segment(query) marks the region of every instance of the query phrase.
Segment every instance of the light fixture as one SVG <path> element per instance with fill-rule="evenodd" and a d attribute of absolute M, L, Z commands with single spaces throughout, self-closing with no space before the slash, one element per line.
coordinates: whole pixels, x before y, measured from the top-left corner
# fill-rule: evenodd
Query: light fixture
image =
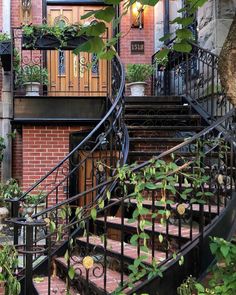
<path fill-rule="evenodd" d="M 137 1 L 131 6 L 132 22 L 132 28 L 137 28 L 141 29 L 143 28 L 144 18 L 144 6 L 138 1 Z"/>
<path fill-rule="evenodd" d="M 32 5 L 31 0 L 21 0 L 21 6 L 23 14 L 23 23 L 27 23 L 26 24 L 29 22 L 30 18 L 29 19 Z"/>

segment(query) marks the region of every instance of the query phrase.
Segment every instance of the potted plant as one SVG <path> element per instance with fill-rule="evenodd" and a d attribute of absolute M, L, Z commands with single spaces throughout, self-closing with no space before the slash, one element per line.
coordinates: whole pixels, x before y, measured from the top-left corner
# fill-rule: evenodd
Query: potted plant
<path fill-rule="evenodd" d="M 4 245 L 0 246 L 0 295 L 16 295 L 20 294 L 21 290 L 21 288 L 20 284 L 17 279 L 14 275 L 14 272 L 18 266 L 18 260 L 17 256 L 18 256 L 16 249 L 12 246 L 8 245 Z"/>
<path fill-rule="evenodd" d="M 25 88 L 26 92 L 26 96 L 39 96 L 40 85 L 47 85 L 48 83 L 48 72 L 46 68 L 43 68 L 38 65 L 26 65 L 21 68 L 21 69 L 17 74 L 16 85 L 19 86 L 23 85 Z"/>
<path fill-rule="evenodd" d="M 6 184 L 0 183 L 0 225 L 2 222 L 7 216 L 8 218 L 9 212 L 8 207 L 6 201 L 6 200 L 11 198 L 12 199 L 19 197 L 21 194 L 22 193 L 20 188 L 16 180 L 12 178 L 5 183 Z"/>
<path fill-rule="evenodd" d="M 129 64 L 127 65 L 126 74 L 126 79 L 128 83 L 127 86 L 129 86 L 131 90 L 131 96 L 144 96 L 145 86 L 146 85 L 147 85 L 146 81 L 150 78 L 153 73 L 153 69 L 152 65 L 146 64 Z"/>
<path fill-rule="evenodd" d="M 46 207 L 45 198 L 45 194 L 42 192 L 41 192 L 37 194 L 28 194 L 26 197 L 26 198 L 22 204 L 22 208 L 23 208 L 22 212 L 24 216 L 28 215 L 29 216 L 37 212 L 38 213 L 42 211 Z"/>
<path fill-rule="evenodd" d="M 35 49 L 50 50 L 59 48 L 66 49 L 75 49 L 79 45 L 87 41 L 89 37 L 88 37 L 81 33 L 81 25 L 74 24 L 72 25 L 67 25 L 65 24 L 61 25 L 60 23 L 53 26 L 50 26 L 46 24 L 35 25 L 29 24 L 31 25 L 26 25 L 22 27 L 22 34 L 23 38 L 22 43 L 24 49 Z"/>

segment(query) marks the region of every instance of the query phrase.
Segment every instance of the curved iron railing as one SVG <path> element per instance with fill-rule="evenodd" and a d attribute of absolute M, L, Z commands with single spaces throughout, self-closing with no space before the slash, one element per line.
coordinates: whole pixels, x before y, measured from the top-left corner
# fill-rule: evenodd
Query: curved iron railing
<path fill-rule="evenodd" d="M 140 238 L 136 246 L 130 241 L 130 234 L 136 231 L 141 225 L 139 218 L 133 225 L 127 221 L 132 214 L 136 203 L 133 193 L 132 184 L 128 193 L 124 193 L 122 182 L 119 184 L 119 177 L 115 175 L 96 186 L 35 214 L 32 219 L 22 222 L 18 219 L 11 221 L 16 225 L 22 228 L 22 240 L 18 247 L 19 253 L 25 257 L 25 266 L 18 274 L 25 279 L 24 290 L 33 290 L 33 264 L 37 271 L 36 276 L 43 274 L 48 276 L 48 295 L 50 291 L 53 278 L 51 270 L 52 265 L 61 264 L 64 271 L 62 275 L 66 278 L 68 291 L 73 284 L 73 279 L 78 280 L 77 290 L 81 293 L 98 294 L 101 289 L 104 294 L 122 290 L 128 294 L 133 294 L 129 286 L 128 276 L 130 272 L 127 263 L 143 255 L 147 255 L 144 265 L 149 269 L 152 260 L 156 259 L 158 267 L 166 266 L 176 253 L 180 258 L 183 248 L 190 242 L 203 235 L 205 228 L 214 222 L 217 217 L 229 206 L 232 198 L 232 193 L 235 189 L 236 173 L 236 167 L 234 131 L 230 129 L 234 109 L 216 122 L 191 138 L 147 162 L 132 168 L 132 173 L 143 172 L 147 166 L 155 167 L 157 174 L 159 166 L 155 163 L 169 162 L 171 158 L 176 167 L 168 172 L 171 177 L 176 179 L 175 188 L 175 193 L 167 189 L 165 202 L 160 202 L 163 190 L 157 186 L 154 190 L 144 186 L 142 193 L 146 196 L 143 200 L 143 206 L 149 207 L 149 214 L 156 217 L 150 218 L 151 225 L 146 227 L 146 232 L 149 236 L 150 241 L 148 244 L 149 252 L 145 253 L 142 249 L 142 239 Z M 120 284 L 113 282 L 113 289 L 109 286 L 110 270 L 114 268 L 113 263 L 117 263 L 115 268 L 119 275 L 116 279 Z M 146 282 L 148 274 L 146 273 L 136 281 L 132 282 L 136 291 Z M 116 228 L 120 233 L 117 242 L 112 247 L 112 228 Z M 168 215 L 165 219 L 164 224 L 160 224 L 159 219 L 163 208 L 168 209 Z M 199 275 L 199 261 L 195 261 L 195 268 L 190 270 L 192 275 Z M 196 187 L 192 178 L 203 178 L 201 183 Z M 85 258 L 93 263 L 91 268 L 86 268 Z M 148 181 L 156 185 L 159 183 L 155 176 Z M 229 126 L 228 130 L 223 134 L 217 129 Z M 125 247 L 132 247 L 132 254 L 128 253 Z M 64 258 L 58 259 L 54 257 L 65 253 Z M 130 216 L 125 213 L 128 205 L 130 209 Z M 96 216 L 91 213 L 95 207 L 97 211 Z M 164 241 L 160 243 L 159 238 L 161 234 Z M 125 178 L 125 182 L 129 183 L 129 178 Z M 118 217 L 113 217 L 119 210 Z M 186 182 L 187 174 L 191 175 Z M 184 211 L 178 210 L 184 206 Z M 92 194 L 97 197 L 92 199 Z M 199 252 L 202 250 L 199 244 Z"/>
<path fill-rule="evenodd" d="M 192 48 L 191 53 L 170 52 L 168 60 L 165 64 L 156 58 L 158 52 L 153 55 L 152 59 L 155 70 L 153 78 L 153 86 L 152 90 L 155 95 L 171 94 L 172 95 L 181 95 L 185 96 L 189 103 L 193 105 L 209 123 L 225 114 L 234 107 L 229 101 L 220 83 L 220 79 L 218 71 L 218 63 L 219 57 L 213 53 L 191 42 Z M 171 47 L 174 40 L 167 46 L 171 48 Z"/>

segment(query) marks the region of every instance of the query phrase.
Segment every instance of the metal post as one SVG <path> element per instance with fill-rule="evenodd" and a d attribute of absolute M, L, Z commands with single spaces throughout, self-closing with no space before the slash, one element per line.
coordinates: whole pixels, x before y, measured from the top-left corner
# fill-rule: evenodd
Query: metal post
<path fill-rule="evenodd" d="M 16 218 L 18 217 L 19 209 L 19 203 L 18 199 L 12 199 L 11 202 L 11 216 L 12 218 Z M 13 232 L 14 238 L 13 236 L 14 245 L 18 245 L 18 231 L 19 227 L 15 222 L 14 224 L 14 234 Z"/>
<path fill-rule="evenodd" d="M 33 251 L 32 253 L 33 245 L 33 225 L 28 224 L 26 227 L 26 259 L 25 278 L 25 290 L 24 294 L 26 295 L 33 294 Z"/>

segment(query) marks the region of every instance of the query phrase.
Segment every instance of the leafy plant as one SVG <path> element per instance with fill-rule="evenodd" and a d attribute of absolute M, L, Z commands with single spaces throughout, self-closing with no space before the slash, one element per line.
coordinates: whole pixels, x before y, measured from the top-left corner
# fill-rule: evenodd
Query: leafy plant
<path fill-rule="evenodd" d="M 149 79 L 153 73 L 153 69 L 152 65 L 144 64 L 128 64 L 127 67 L 126 72 L 126 76 L 127 82 L 131 83 L 134 82 L 143 82 Z"/>
<path fill-rule="evenodd" d="M 26 84 L 24 83 L 37 82 L 41 84 L 46 85 L 48 84 L 48 70 L 45 68 L 43 68 L 38 65 L 26 65 L 22 67 L 17 76 L 16 85 L 19 86 Z"/>
<path fill-rule="evenodd" d="M 74 38 L 80 36 L 81 34 L 80 29 L 81 31 L 81 26 L 76 24 L 70 25 L 60 25 L 60 23 L 53 26 L 50 26 L 46 24 L 35 25 L 31 25 L 33 24 L 23 26 L 22 29 L 23 37 L 25 37 L 24 42 L 24 46 L 27 48 L 35 47 L 36 43 L 37 40 L 45 36 L 53 36 L 58 40 L 60 44 L 59 47 L 67 46 L 67 42 L 70 38 Z"/>
<path fill-rule="evenodd" d="M 39 194 L 29 194 L 27 195 L 25 200 L 25 204 L 30 205 L 36 205 L 42 202 L 43 202 L 45 195 L 45 193 L 44 195 L 41 191 Z"/>
<path fill-rule="evenodd" d="M 22 193 L 21 189 L 18 184 L 16 180 L 12 178 L 5 183 L 0 183 L 0 204 L 1 206 L 5 206 L 5 200 L 7 199 L 14 198 L 18 198 L 21 194 Z"/>
<path fill-rule="evenodd" d="M 11 40 L 11 38 L 9 34 L 5 33 L 0 33 L 0 42 L 9 41 Z"/>
<path fill-rule="evenodd" d="M 215 237 L 211 239 L 210 248 L 212 253 L 215 257 L 217 262 L 215 266 L 211 269 L 212 276 L 207 287 L 200 283 L 198 283 L 194 278 L 190 277 L 177 289 L 178 295 L 190 295 L 194 294 L 203 295 L 223 295 L 221 294 L 233 295 L 235 294 L 236 286 L 236 245 L 221 238 Z"/>
<path fill-rule="evenodd" d="M 14 275 L 14 271 L 18 266 L 18 262 L 17 253 L 16 249 L 12 246 L 8 245 L 2 245 L 0 249 L 0 281 L 1 281 L 5 282 L 5 286 L 6 290 L 5 291 L 5 295 L 16 295 L 20 294 L 21 288 L 20 283 L 19 283 Z"/>

